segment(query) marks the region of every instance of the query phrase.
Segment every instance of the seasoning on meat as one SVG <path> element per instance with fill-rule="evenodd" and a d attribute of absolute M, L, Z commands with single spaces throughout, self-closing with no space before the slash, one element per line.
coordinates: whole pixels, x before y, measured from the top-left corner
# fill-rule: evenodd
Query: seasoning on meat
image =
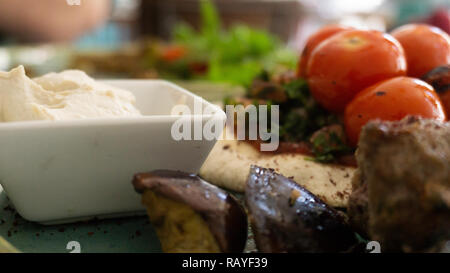
<path fill-rule="evenodd" d="M 353 190 L 349 203 L 349 213 L 352 224 L 367 232 L 371 239 L 379 241 L 383 252 L 389 251 L 398 252 L 432 252 L 441 251 L 446 242 L 450 240 L 450 124 L 431 120 L 418 119 L 413 117 L 407 117 L 401 121 L 395 122 L 374 121 L 365 126 L 362 132 L 357 153 L 357 158 L 359 169 L 353 180 Z"/>

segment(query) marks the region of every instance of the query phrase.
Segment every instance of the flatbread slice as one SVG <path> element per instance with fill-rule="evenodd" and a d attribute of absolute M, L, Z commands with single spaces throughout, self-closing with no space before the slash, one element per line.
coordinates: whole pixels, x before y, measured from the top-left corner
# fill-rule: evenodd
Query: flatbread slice
<path fill-rule="evenodd" d="M 243 141 L 231 140 L 219 140 L 216 144 L 201 168 L 199 173 L 202 178 L 218 186 L 243 193 L 251 165 L 255 165 L 267 168 L 272 168 L 277 172 L 288 177 L 292 177 L 298 183 L 316 195 L 331 206 L 338 207 L 346 207 L 351 190 L 351 181 L 355 168 L 346 166 L 331 164 L 323 164 L 308 160 L 306 156 L 299 154 L 263 154 L 247 143 Z"/>

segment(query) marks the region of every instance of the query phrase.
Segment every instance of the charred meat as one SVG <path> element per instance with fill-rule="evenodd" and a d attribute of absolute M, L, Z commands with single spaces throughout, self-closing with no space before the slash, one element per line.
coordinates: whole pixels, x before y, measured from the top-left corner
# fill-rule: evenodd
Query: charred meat
<path fill-rule="evenodd" d="M 400 252 L 416 252 L 439 251 L 445 241 L 450 240 L 450 124 L 436 121 L 419 119 L 412 117 L 407 117 L 401 121 L 395 122 L 374 121 L 365 126 L 362 131 L 357 152 L 357 158 L 359 169 L 353 184 L 353 190 L 349 203 L 349 215 L 352 223 L 367 232 L 371 239 L 379 241 L 383 251 Z"/>

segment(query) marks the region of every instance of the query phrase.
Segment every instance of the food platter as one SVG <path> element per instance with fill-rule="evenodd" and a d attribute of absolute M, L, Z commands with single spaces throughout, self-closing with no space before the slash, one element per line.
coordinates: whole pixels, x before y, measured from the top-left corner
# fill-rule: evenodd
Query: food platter
<path fill-rule="evenodd" d="M 417 31 L 424 31 L 443 42 L 442 57 L 422 69 L 418 77 L 410 67 L 425 63 L 427 59 L 410 59 L 412 52 L 395 39 L 396 31 L 390 33 L 352 28 L 342 28 L 336 33 L 326 26 L 310 38 L 309 43 L 318 37 L 323 41 L 307 45 L 302 55 L 308 64 L 295 70 L 261 70 L 245 88 L 190 81 L 177 82 L 191 91 L 164 80 L 94 79 L 81 70 L 65 70 L 29 79 L 22 64 L 8 72 L 0 72 L 1 100 L 0 144 L 4 148 L 0 156 L 0 181 L 4 188 L 0 193 L 0 241 L 2 249 L 16 248 L 24 252 L 216 252 L 367 253 L 373 245 L 389 252 L 448 252 L 450 229 L 450 187 L 450 126 L 448 122 L 450 67 L 450 37 L 428 26 L 410 25 L 406 40 L 398 37 L 406 46 L 417 39 Z M 376 64 L 369 68 L 359 61 L 364 57 Z"/>

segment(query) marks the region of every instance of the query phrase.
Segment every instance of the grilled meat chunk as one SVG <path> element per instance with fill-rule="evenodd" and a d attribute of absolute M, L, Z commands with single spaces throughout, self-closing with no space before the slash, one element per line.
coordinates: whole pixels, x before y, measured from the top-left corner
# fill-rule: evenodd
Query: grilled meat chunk
<path fill-rule="evenodd" d="M 156 170 L 148 173 L 136 174 L 133 180 L 133 184 L 137 192 L 142 193 L 142 200 L 147 209 L 150 220 L 155 228 L 164 252 L 243 252 L 247 238 L 247 217 L 242 207 L 234 197 L 223 190 L 206 182 L 195 175 L 177 171 L 161 170 Z"/>
<path fill-rule="evenodd" d="M 245 198 L 248 209 L 252 229 L 255 236 L 255 240 L 258 250 L 262 252 L 333 252 L 346 251 L 357 243 L 354 232 L 350 229 L 344 217 L 335 210 L 327 205 L 307 190 L 296 183 L 292 180 L 274 172 L 275 170 L 252 166 L 249 174 L 245 194 Z"/>
<path fill-rule="evenodd" d="M 359 168 L 353 182 L 353 191 L 350 198 L 348 210 L 351 223 L 366 231 L 371 239 L 379 241 L 383 251 L 403 252 L 414 252 L 435 251 L 442 246 L 442 242 L 450 240 L 450 124 L 431 120 L 425 120 L 412 117 L 407 117 L 401 121 L 395 122 L 374 121 L 365 126 L 362 131 L 356 155 Z"/>

